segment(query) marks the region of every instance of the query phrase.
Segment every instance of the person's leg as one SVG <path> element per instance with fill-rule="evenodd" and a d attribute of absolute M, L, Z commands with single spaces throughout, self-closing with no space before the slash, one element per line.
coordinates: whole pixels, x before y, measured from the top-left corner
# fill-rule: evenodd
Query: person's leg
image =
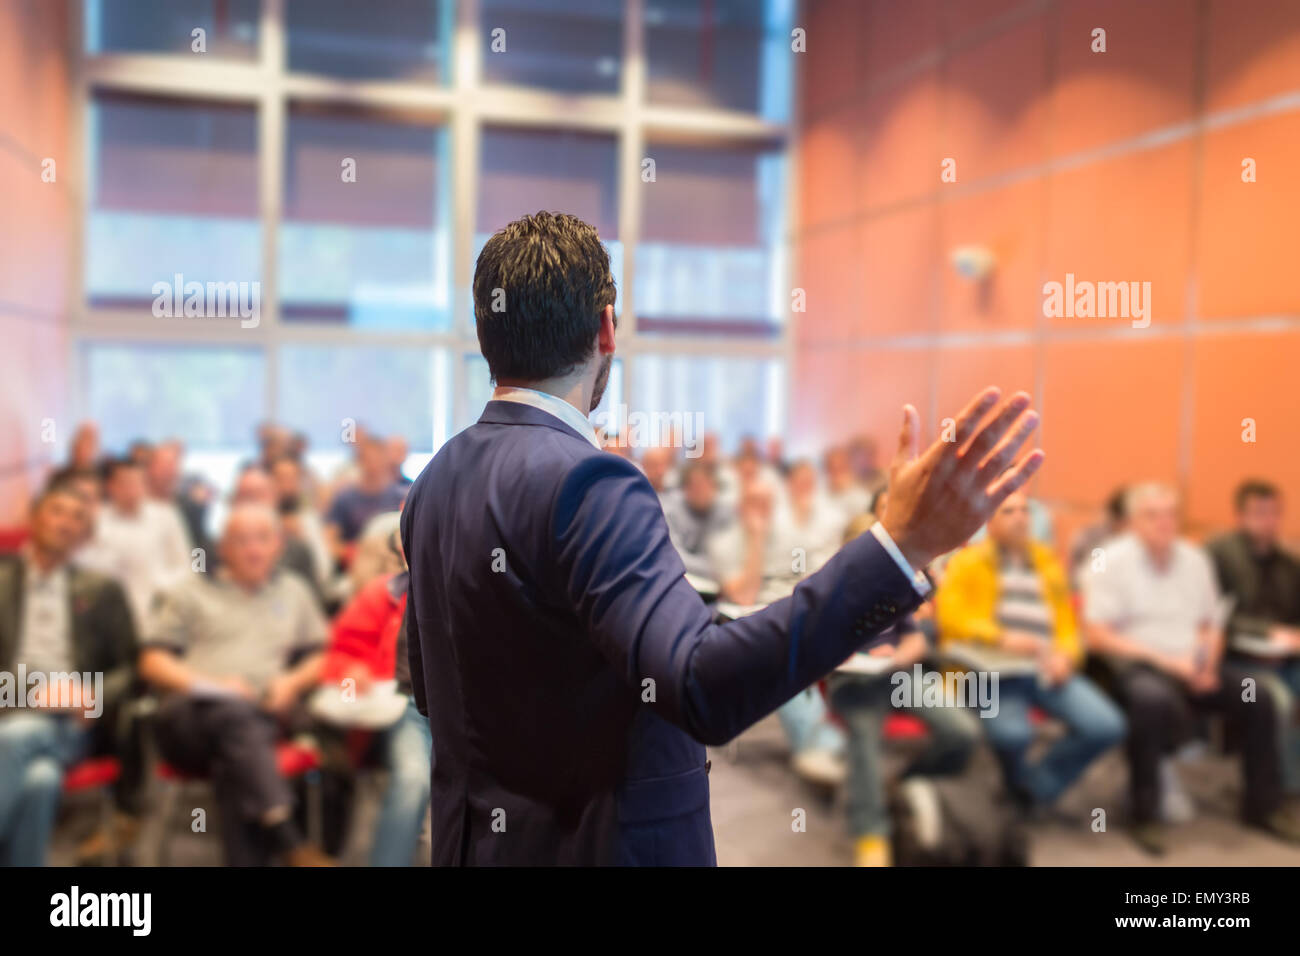
<path fill-rule="evenodd" d="M 18 792 L 6 845 L 7 851 L 4 866 L 44 866 L 56 816 L 61 791 L 63 768 L 53 756 L 39 755 L 22 766 L 21 777 L 11 782 Z"/>
<path fill-rule="evenodd" d="M 370 861 L 372 866 L 409 866 L 411 862 L 429 804 L 432 762 L 432 741 L 428 720 L 417 711 L 414 701 L 410 701 L 399 722 L 385 733 L 383 742 L 384 762 L 389 778 L 376 825 Z"/>
<path fill-rule="evenodd" d="M 1278 713 L 1280 737 L 1279 742 L 1282 759 L 1283 789 L 1286 794 L 1300 794 L 1300 728 L 1296 724 L 1296 706 L 1300 699 L 1300 658 L 1289 658 L 1272 672 L 1273 680 L 1270 684 L 1270 691 L 1275 697 Z"/>
<path fill-rule="evenodd" d="M 848 728 L 847 748 L 848 752 L 847 805 L 849 832 L 856 839 L 869 836 L 886 837 L 889 832 L 889 819 L 886 805 L 883 766 L 882 729 L 888 706 L 888 683 L 878 678 L 845 675 L 831 678 L 831 701 L 835 711 L 845 722 Z M 878 681 L 884 683 L 885 693 L 883 697 L 871 686 Z"/>
<path fill-rule="evenodd" d="M 1171 677 L 1146 667 L 1132 667 L 1119 676 L 1118 684 L 1128 721 L 1127 745 L 1133 818 L 1138 825 L 1157 822 L 1159 818 L 1160 794 L 1159 768 L 1161 759 L 1177 741 L 1186 718 L 1187 703 L 1184 695 Z"/>
<path fill-rule="evenodd" d="M 981 712 L 977 718 L 1002 766 L 1006 786 L 1016 800 L 1031 803 L 1038 802 L 1025 756 L 1033 741 L 1033 731 L 1028 717 L 1033 682 L 1032 678 L 1000 679 L 998 693 L 998 707 L 995 716 L 987 716 L 991 711 Z"/>
<path fill-rule="evenodd" d="M 1263 823 L 1279 808 L 1282 798 L 1281 766 L 1276 704 L 1266 684 L 1256 682 L 1256 700 L 1243 699 L 1243 681 L 1250 675 L 1238 664 L 1226 663 L 1221 667 L 1221 679 L 1217 690 L 1196 700 L 1198 705 L 1222 711 L 1240 729 L 1244 779 L 1242 817 L 1252 823 Z"/>
<path fill-rule="evenodd" d="M 294 802 L 290 785 L 280 774 L 276 762 L 276 746 L 279 736 L 278 723 L 254 704 L 242 699 L 230 698 L 211 702 L 201 711 L 204 728 L 211 741 L 211 781 L 223 810 L 223 820 L 230 820 L 231 825 L 222 827 L 228 838 L 227 849 L 247 857 L 258 857 L 257 848 L 247 844 L 249 840 L 261 840 L 263 852 L 286 853 L 305 842 L 292 819 Z"/>
<path fill-rule="evenodd" d="M 1042 709 L 1065 724 L 1067 733 L 1053 744 L 1041 760 L 1031 768 L 1035 793 L 1044 804 L 1051 804 L 1078 779 L 1095 758 L 1122 740 L 1125 732 L 1125 723 L 1122 711 L 1084 676 L 1074 675 L 1054 688 L 1034 684 L 1033 700 Z"/>
<path fill-rule="evenodd" d="M 844 735 L 829 719 L 828 711 L 818 688 L 814 686 L 804 690 L 778 709 L 777 714 L 793 752 L 798 753 L 810 750 L 824 750 L 838 755 L 844 751 Z"/>
<path fill-rule="evenodd" d="M 4 848 L 0 860 L 5 865 L 43 865 L 50 839 L 60 798 L 64 771 L 85 754 L 90 735 L 76 720 L 52 713 L 30 711 L 8 715 L 0 720 L 0 847 Z"/>
<path fill-rule="evenodd" d="M 962 707 L 923 707 L 911 711 L 926 723 L 930 732 L 929 744 L 905 769 L 903 776 L 940 776 L 957 775 L 964 771 L 980 739 L 980 719 L 975 716 L 975 712 Z"/>

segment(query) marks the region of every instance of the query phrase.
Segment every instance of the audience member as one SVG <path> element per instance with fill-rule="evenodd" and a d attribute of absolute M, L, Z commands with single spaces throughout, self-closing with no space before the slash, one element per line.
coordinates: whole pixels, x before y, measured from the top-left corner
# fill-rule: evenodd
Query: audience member
<path fill-rule="evenodd" d="M 112 459 L 104 467 L 105 501 L 95 517 L 95 534 L 78 555 L 78 560 L 87 567 L 115 578 L 124 586 L 136 621 L 146 621 L 155 597 L 192 573 L 193 557 L 183 524 L 175 508 L 148 498 L 143 467 L 130 459 Z"/>
<path fill-rule="evenodd" d="M 1008 496 L 987 524 L 987 538 L 959 552 L 950 559 L 935 597 L 937 628 L 944 647 L 970 649 L 960 662 L 998 675 L 998 705 L 995 711 L 981 714 L 981 722 L 1001 762 L 1009 791 L 1031 812 L 1041 812 L 1052 806 L 1099 755 L 1123 739 L 1125 728 L 1122 713 L 1088 678 L 1077 672 L 1084 656 L 1065 573 L 1051 549 L 1031 537 L 1029 501 L 1023 491 Z M 1028 756 L 1035 737 L 1029 711 L 1036 706 L 1064 723 L 1065 730 L 1036 761 Z"/>
<path fill-rule="evenodd" d="M 357 474 L 356 483 L 343 488 L 335 494 L 325 520 L 326 538 L 335 559 L 346 566 L 350 558 L 351 545 L 356 541 L 367 522 L 377 514 L 400 510 L 407 490 L 393 480 L 391 461 L 384 441 L 365 432 L 357 437 Z"/>
<path fill-rule="evenodd" d="M 876 638 L 871 649 L 854 657 L 866 657 L 882 665 L 876 673 L 839 670 L 828 679 L 829 699 L 833 711 L 843 719 L 848 729 L 847 807 L 850 833 L 854 841 L 855 862 L 860 866 L 887 866 L 891 863 L 890 824 L 885 794 L 884 723 L 893 709 L 892 698 L 900 686 L 905 699 L 911 699 L 912 666 L 925 659 L 930 644 L 910 616 Z M 960 707 L 924 706 L 906 711 L 926 722 L 930 734 L 924 748 L 910 760 L 901 777 L 958 775 L 965 767 L 980 738 L 974 717 Z M 877 517 L 865 513 L 850 522 L 845 541 L 868 531 Z"/>
<path fill-rule="evenodd" d="M 1291 842 L 1300 842 L 1300 828 L 1283 810 L 1276 709 L 1265 686 L 1257 687 L 1258 699 L 1244 692 L 1245 671 L 1225 658 L 1217 585 L 1209 559 L 1201 549 L 1178 537 L 1178 498 L 1172 490 L 1159 484 L 1140 484 L 1128 490 L 1125 509 L 1130 529 L 1105 546 L 1104 560 L 1090 568 L 1085 587 L 1085 614 L 1089 645 L 1114 671 L 1116 693 L 1129 718 L 1128 756 L 1135 840 L 1149 853 L 1164 853 L 1167 839 L 1160 820 L 1161 792 L 1174 772 L 1172 763 L 1162 762 L 1193 736 L 1195 713 L 1219 711 L 1240 728 L 1244 768 L 1243 820 Z"/>
<path fill-rule="evenodd" d="M 1212 540 L 1208 546 L 1221 590 L 1232 602 L 1232 611 L 1227 623 L 1229 654 L 1262 681 L 1266 680 L 1279 705 L 1282 734 L 1285 789 L 1290 793 L 1300 792 L 1300 736 L 1291 725 L 1295 702 L 1300 695 L 1300 560 L 1281 546 L 1282 498 L 1279 488 L 1267 482 L 1249 479 L 1238 488 L 1235 497 L 1237 528 Z"/>
<path fill-rule="evenodd" d="M 276 854 L 294 866 L 325 865 L 330 860 L 306 841 L 292 819 L 293 793 L 277 770 L 276 745 L 285 730 L 294 723 L 301 697 L 318 682 L 327 627 L 308 589 L 299 577 L 277 571 L 281 541 L 278 517 L 269 505 L 244 503 L 233 506 L 220 541 L 221 574 L 194 575 L 169 592 L 146 629 L 140 663 L 141 676 L 166 695 L 156 723 L 160 755 L 183 772 L 210 776 L 222 814 L 222 838 L 228 865 L 256 865 Z"/>
<path fill-rule="evenodd" d="M 400 535 L 391 534 L 388 543 L 404 569 L 397 573 L 378 577 L 362 588 L 336 618 L 322 671 L 322 685 L 345 688 L 360 698 L 370 692 L 378 681 L 396 680 L 396 691 L 406 698 L 406 706 L 396 722 L 376 735 L 375 747 L 381 765 L 389 775 L 374 832 L 369 861 L 372 866 L 410 866 L 428 808 L 431 785 L 432 742 L 429 721 L 419 714 L 412 697 L 404 620 L 407 596 L 407 573 L 401 557 Z"/>
<path fill-rule="evenodd" d="M 76 547 L 84 539 L 89 518 L 87 502 L 70 481 L 48 484 L 31 505 L 29 539 L 20 555 L 0 557 L 0 670 L 12 680 L 9 699 L 0 693 L 0 865 L 43 865 L 61 793 L 64 771 L 93 752 L 114 749 L 116 720 L 133 684 L 137 639 L 135 623 L 126 595 L 116 580 L 79 568 L 72 560 Z"/>

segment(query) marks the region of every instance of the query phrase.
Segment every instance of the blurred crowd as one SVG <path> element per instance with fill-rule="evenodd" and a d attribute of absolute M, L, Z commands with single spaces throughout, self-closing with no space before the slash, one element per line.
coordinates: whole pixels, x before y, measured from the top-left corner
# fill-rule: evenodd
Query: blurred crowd
<path fill-rule="evenodd" d="M 407 582 L 397 522 L 408 486 L 406 441 L 358 428 L 346 463 L 332 475 L 313 472 L 302 437 L 268 422 L 227 490 L 186 471 L 185 449 L 178 440 L 103 450 L 93 423 L 78 428 L 66 459 L 31 502 L 29 520 L 0 562 L 0 682 L 0 864 L 44 863 L 69 775 L 90 760 L 109 761 L 112 810 L 76 847 L 81 863 L 132 856 L 148 812 L 160 812 L 156 789 L 204 782 L 215 795 L 223 859 L 231 865 L 329 865 L 356 834 L 358 781 L 374 772 L 383 792 L 364 840 L 371 865 L 407 865 L 415 861 L 427 812 L 436 742 L 412 703 L 403 626 Z M 928 598 L 917 611 L 866 641 L 835 673 L 779 708 L 794 773 L 818 788 L 846 788 L 847 834 L 859 865 L 942 859 L 924 816 L 989 805 L 972 826 L 990 831 L 1061 813 L 1060 800 L 1104 752 L 1120 747 L 1129 770 L 1122 816 L 1138 845 L 1153 855 L 1166 851 L 1170 827 L 1188 823 L 1198 812 L 1179 779 L 1182 766 L 1204 754 L 1207 719 L 1221 719 L 1227 747 L 1241 756 L 1241 820 L 1287 842 L 1300 843 L 1300 732 L 1294 719 L 1300 687 L 1300 562 L 1282 545 L 1282 493 L 1266 480 L 1249 480 L 1235 494 L 1236 525 L 1201 544 L 1180 535 L 1178 493 L 1165 485 L 1138 481 L 1109 495 L 1094 523 L 1067 541 L 1055 541 L 1051 512 L 1022 493 L 1011 496 L 974 540 L 928 569 Z M 607 450 L 634 459 L 660 497 L 672 542 L 693 585 L 725 620 L 787 598 L 853 536 L 872 532 L 888 500 L 887 473 L 870 438 L 828 448 L 819 461 L 787 459 L 780 441 L 745 439 L 728 455 L 710 434 L 691 458 L 679 448 L 632 450 L 612 439 Z M 995 792 L 984 793 L 968 765 L 978 748 L 989 748 L 1001 772 Z M 903 733 L 918 741 L 901 773 L 887 773 L 885 750 Z"/>

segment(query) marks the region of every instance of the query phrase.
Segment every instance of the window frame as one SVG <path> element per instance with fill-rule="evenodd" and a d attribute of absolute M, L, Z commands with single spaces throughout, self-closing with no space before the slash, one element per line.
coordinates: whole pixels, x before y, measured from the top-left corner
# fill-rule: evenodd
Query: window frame
<path fill-rule="evenodd" d="M 267 419 L 278 420 L 279 351 L 286 345 L 349 345 L 446 350 L 452 434 L 472 422 L 480 410 L 468 408 L 465 357 L 480 354 L 471 322 L 462 321 L 460 304 L 471 300 L 474 240 L 477 223 L 480 136 L 487 126 L 585 131 L 612 135 L 617 143 L 616 200 L 624 263 L 619 292 L 619 357 L 623 359 L 623 395 L 636 395 L 637 354 L 749 357 L 778 360 L 783 370 L 786 396 L 792 394 L 797 317 L 786 302 L 777 335 L 637 333 L 636 257 L 641 236 L 641 162 L 648 143 L 660 140 L 705 147 L 722 143 L 781 151 L 787 158 L 781 288 L 791 288 L 798 156 L 792 146 L 799 98 L 794 90 L 785 122 L 773 122 L 752 114 L 709 108 L 656 105 L 647 98 L 644 0 L 624 0 L 621 74 L 618 94 L 568 94 L 484 82 L 481 64 L 483 37 L 492 26 L 481 22 L 479 0 L 444 0 L 443 18 L 453 26 L 447 41 L 450 71 L 447 84 L 342 79 L 287 71 L 287 0 L 261 0 L 257 57 L 251 61 L 166 54 L 87 52 L 85 40 L 85 2 L 71 4 L 70 45 L 73 67 L 72 166 L 82 185 L 70 249 L 71 308 L 68 359 L 72 369 L 84 344 L 98 342 L 167 345 L 253 345 L 263 350 L 265 375 L 263 405 Z M 88 169 L 87 116 L 98 92 L 131 92 L 191 102 L 214 101 L 253 106 L 257 120 L 258 215 L 261 231 L 261 318 L 257 327 L 245 329 L 238 323 L 161 321 L 146 313 L 88 305 L 84 277 Z M 281 319 L 278 258 L 290 103 L 321 106 L 405 113 L 417 121 L 445 126 L 450 153 L 452 324 L 446 331 L 359 328 L 327 322 Z M 89 417 L 85 383 L 76 375 L 72 404 L 79 417 Z M 788 423 L 787 403 L 782 403 L 774 429 L 782 433 Z"/>

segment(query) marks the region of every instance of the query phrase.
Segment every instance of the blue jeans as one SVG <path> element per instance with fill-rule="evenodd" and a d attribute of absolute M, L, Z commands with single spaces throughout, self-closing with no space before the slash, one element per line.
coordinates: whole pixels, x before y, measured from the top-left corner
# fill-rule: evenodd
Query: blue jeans
<path fill-rule="evenodd" d="M 890 825 L 885 790 L 883 742 L 883 724 L 892 710 L 891 696 L 895 686 L 891 675 L 835 674 L 830 679 L 830 701 L 835 711 L 849 726 L 847 801 L 850 834 L 856 838 L 870 835 L 888 836 Z M 904 711 L 923 720 L 929 726 L 930 736 L 926 747 L 903 772 L 903 777 L 955 775 L 963 771 L 980 738 L 976 719 L 962 708 L 918 707 Z M 910 684 L 911 675 L 904 671 L 903 681 Z"/>
<path fill-rule="evenodd" d="M 999 681 L 999 709 L 995 717 L 979 719 L 1001 761 L 1009 789 L 1018 796 L 1043 806 L 1051 805 L 1083 772 L 1096 757 L 1124 738 L 1126 723 L 1121 710 L 1087 678 L 1076 674 L 1055 687 L 1044 686 L 1034 677 L 1016 677 Z M 1054 743 L 1041 759 L 1031 764 L 1026 755 L 1035 736 L 1028 714 L 1034 705 L 1066 724 L 1067 734 Z"/>
<path fill-rule="evenodd" d="M 64 771 L 88 754 L 91 736 L 90 726 L 73 717 L 45 712 L 23 711 L 0 716 L 0 866 L 43 866 L 61 794 Z"/>
<path fill-rule="evenodd" d="M 826 750 L 837 755 L 843 754 L 845 747 L 844 735 L 840 728 L 830 722 L 828 710 L 819 690 L 815 686 L 804 690 L 779 708 L 776 713 L 794 753 L 815 750 Z"/>
<path fill-rule="evenodd" d="M 389 775 L 388 785 L 382 803 L 376 827 L 370 860 L 371 866 L 410 866 L 430 799 L 432 761 L 432 739 L 428 720 L 418 712 L 412 699 L 399 721 L 385 731 L 380 741 L 382 761 Z"/>

